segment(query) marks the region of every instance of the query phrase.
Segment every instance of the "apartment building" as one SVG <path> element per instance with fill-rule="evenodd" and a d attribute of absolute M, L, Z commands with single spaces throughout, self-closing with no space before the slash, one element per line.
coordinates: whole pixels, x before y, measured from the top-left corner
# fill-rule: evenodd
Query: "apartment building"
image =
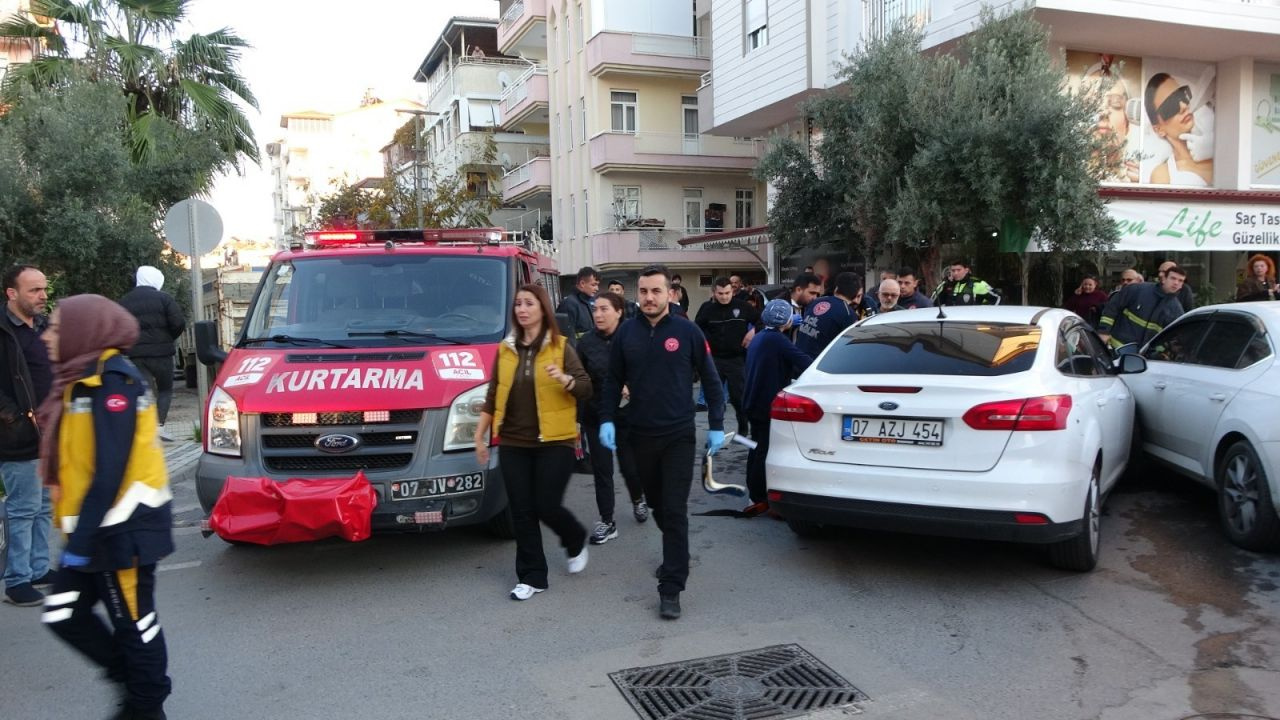
<path fill-rule="evenodd" d="M 567 271 L 588 264 L 630 286 L 642 266 L 660 262 L 681 273 L 696 303 L 708 297 L 713 276 L 737 270 L 764 279 L 770 253 L 759 242 L 765 188 L 750 175 L 763 147 L 755 138 L 713 137 L 702 132 L 698 87 L 711 65 L 706 27 L 697 25 L 691 0 L 653 0 L 644 4 L 622 0 L 502 0 L 497 42 L 501 52 L 527 59 L 529 66 L 504 93 L 501 104 L 502 127 L 549 136 L 550 156 L 535 156 L 508 171 L 503 180 L 503 200 L 551 212 L 562 265 Z M 681 244 L 707 234 L 723 239 L 714 243 Z"/>
<path fill-rule="evenodd" d="M 1230 295 L 1248 254 L 1280 252 L 1280 148 L 1280 0 L 1032 0 L 1034 16 L 1051 29 L 1050 50 L 1063 59 L 1064 73 L 1073 86 L 1108 79 L 1112 88 L 1099 112 L 1099 130 L 1118 133 L 1133 160 L 1101 190 L 1121 230 L 1122 240 L 1101 269 L 1111 275 L 1133 265 L 1148 267 L 1168 257 L 1191 269 L 1191 283 L 1216 287 L 1215 300 Z M 926 32 L 925 51 L 946 51 L 976 26 L 983 3 L 978 0 L 712 0 L 708 8 L 714 68 L 698 94 L 704 131 L 726 136 L 811 132 L 797 106 L 801 100 L 832 88 L 841 57 L 904 19 L 918 24 Z M 985 0 L 997 10 L 1022 6 L 1024 0 Z"/>
<path fill-rule="evenodd" d="M 39 42 L 35 40 L 13 40 L 0 38 L 0 83 L 4 80 L 9 68 L 16 65 L 30 62 L 38 55 L 41 48 Z M 29 18 L 47 27 L 54 25 L 52 20 L 31 13 L 29 0 L 0 0 L 0 22 L 15 16 Z"/>
<path fill-rule="evenodd" d="M 549 139 L 545 127 L 501 123 L 503 94 L 534 66 L 532 62 L 504 54 L 498 48 L 498 20 L 489 18 L 455 17 L 450 19 L 413 76 L 420 85 L 424 104 L 422 148 L 423 162 L 432 167 L 437 178 L 457 177 L 464 180 L 469 188 L 485 195 L 500 193 L 502 175 L 536 158 L 550 155 Z M 539 230 L 546 212 L 503 197 L 509 206 L 490 214 L 490 224 L 516 230 Z M 493 157 L 486 157 L 486 144 L 494 142 Z M 404 173 L 405 164 L 402 158 L 398 171 Z"/>
<path fill-rule="evenodd" d="M 281 115 L 280 125 L 284 132 L 280 139 L 266 146 L 272 175 L 274 236 L 277 247 L 284 247 L 313 221 L 320 199 L 345 183 L 354 185 L 370 178 L 381 178 L 384 171 L 382 149 L 408 117 L 402 110 L 419 111 L 424 109 L 420 102 L 410 98 L 383 100 L 368 92 L 359 106 L 339 112 L 308 110 Z"/>

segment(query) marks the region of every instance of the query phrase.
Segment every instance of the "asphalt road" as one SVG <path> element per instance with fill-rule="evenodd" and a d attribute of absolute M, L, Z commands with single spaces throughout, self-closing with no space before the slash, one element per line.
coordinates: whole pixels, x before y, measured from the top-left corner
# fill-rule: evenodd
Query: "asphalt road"
<path fill-rule="evenodd" d="M 801 540 L 775 519 L 696 516 L 691 519 L 693 566 L 681 621 L 658 620 L 654 569 L 661 551 L 656 527 L 619 516 L 620 538 L 593 550 L 583 574 L 568 577 L 550 533 L 545 540 L 553 564 L 549 591 L 521 604 L 506 598 L 514 581 L 514 546 L 468 529 L 420 536 L 380 536 L 356 545 L 338 541 L 270 548 L 236 547 L 199 536 L 193 489 L 187 479 L 177 483 L 178 551 L 160 567 L 158 605 L 169 646 L 174 687 L 168 717 L 184 720 L 240 718 L 636 718 L 607 674 L 618 670 L 792 643 L 803 647 L 870 697 L 864 703 L 811 717 L 935 718 L 1158 719 L 1227 712 L 1280 717 L 1280 592 L 1280 557 L 1239 552 L 1217 530 L 1212 495 L 1182 480 L 1154 477 L 1121 485 L 1106 506 L 1101 567 L 1084 575 L 1053 570 L 1033 547 L 846 530 L 820 540 Z M 111 691 L 88 666 L 40 626 L 38 608 L 0 607 L 0 715 L 7 719 L 106 718 L 115 704 Z M 567 501 L 585 524 L 594 520 L 591 480 L 577 475 Z M 746 502 L 707 495 L 695 486 L 691 510 L 738 509 Z M 722 481 L 741 472 L 744 448 L 723 452 Z"/>

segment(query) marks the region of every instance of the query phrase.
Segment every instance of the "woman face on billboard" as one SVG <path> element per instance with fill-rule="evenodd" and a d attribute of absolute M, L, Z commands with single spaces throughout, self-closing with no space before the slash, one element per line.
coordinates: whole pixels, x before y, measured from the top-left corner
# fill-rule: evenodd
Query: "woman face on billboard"
<path fill-rule="evenodd" d="M 1167 75 L 1156 85 L 1152 100 L 1151 111 L 1153 128 L 1157 134 L 1166 139 L 1188 133 L 1194 128 L 1194 115 L 1190 112 L 1191 94 L 1189 86 L 1179 84 L 1173 77 Z"/>

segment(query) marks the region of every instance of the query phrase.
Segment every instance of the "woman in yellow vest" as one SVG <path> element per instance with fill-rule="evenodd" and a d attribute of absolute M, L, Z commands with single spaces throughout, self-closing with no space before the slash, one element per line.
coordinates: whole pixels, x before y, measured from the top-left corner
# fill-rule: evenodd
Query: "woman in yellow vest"
<path fill-rule="evenodd" d="M 577 435 L 577 403 L 592 396 L 591 381 L 573 348 L 558 331 L 550 298 L 543 287 L 528 283 L 517 290 L 512 311 L 512 332 L 499 346 L 480 422 L 475 433 L 475 452 L 481 467 L 488 467 L 491 443 L 499 446 L 499 462 L 515 526 L 517 584 L 509 594 L 513 600 L 526 600 L 548 588 L 548 571 L 539 522 L 546 523 L 558 536 L 567 556 L 567 569 L 570 574 L 581 572 L 587 564 L 587 530 L 563 504 L 564 493 L 575 463 L 574 448 Z"/>
<path fill-rule="evenodd" d="M 124 354 L 139 337 L 139 323 L 125 308 L 99 295 L 77 295 L 60 301 L 43 335 L 55 373 L 51 393 L 38 410 L 38 424 L 42 431 L 40 475 L 51 488 L 55 521 L 66 537 L 61 567 L 47 596 L 42 619 L 56 635 L 105 670 L 106 677 L 122 686 L 125 706 L 116 717 L 164 720 L 163 704 L 170 691 L 166 644 L 157 615 L 154 598 L 157 562 L 173 551 L 171 501 L 163 450 L 157 438 L 157 415 L 154 400 L 139 371 Z M 109 626 L 93 612 L 98 603 L 104 605 Z"/>

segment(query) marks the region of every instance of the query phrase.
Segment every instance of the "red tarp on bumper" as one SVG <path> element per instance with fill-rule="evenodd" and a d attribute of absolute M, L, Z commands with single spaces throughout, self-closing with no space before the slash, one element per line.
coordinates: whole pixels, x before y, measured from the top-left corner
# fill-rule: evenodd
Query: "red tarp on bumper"
<path fill-rule="evenodd" d="M 209 518 L 210 528 L 224 540 L 267 545 L 315 540 L 336 535 L 350 541 L 359 541 L 370 537 L 372 512 L 376 502 L 376 493 L 361 470 L 352 478 L 296 479 L 276 482 L 269 479 L 229 476 Z"/>

